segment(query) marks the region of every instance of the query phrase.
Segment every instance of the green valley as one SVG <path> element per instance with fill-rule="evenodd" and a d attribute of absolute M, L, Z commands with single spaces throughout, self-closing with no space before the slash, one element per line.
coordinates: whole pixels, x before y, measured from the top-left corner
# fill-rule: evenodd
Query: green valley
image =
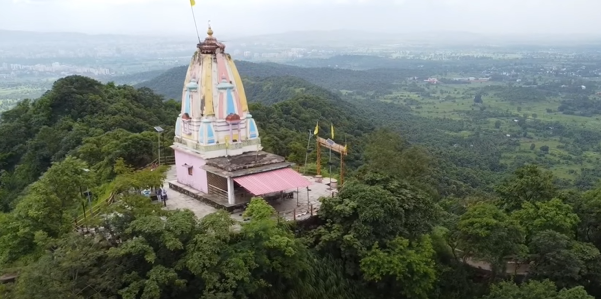
<path fill-rule="evenodd" d="M 57 80 L 50 90 L 35 100 L 25 100 L 1 114 L 0 124 L 0 184 L 0 297 L 13 299 L 38 298 L 124 298 L 289 299 L 304 298 L 495 299 L 600 298 L 601 237 L 598 233 L 600 190 L 595 186 L 601 176 L 596 170 L 601 134 L 596 130 L 597 100 L 595 80 L 579 81 L 547 78 L 539 84 L 518 84 L 517 79 L 492 76 L 487 82 L 456 82 L 455 77 L 474 74 L 449 67 L 446 74 L 433 64 L 425 66 L 409 62 L 396 68 L 356 70 L 238 62 L 253 117 L 257 122 L 263 148 L 303 167 L 309 175 L 315 174 L 316 150 L 307 140 L 317 122 L 319 131 L 328 132 L 334 124 L 338 138 L 351 148 L 346 160 L 347 178 L 337 194 L 321 198 L 318 214 L 303 221 L 286 221 L 266 199 L 253 198 L 240 215 L 219 211 L 200 217 L 185 209 L 164 209 L 141 194 L 146 188 L 164 184 L 170 168 L 156 165 L 159 148 L 163 158 L 171 157 L 185 67 L 174 68 L 134 87 L 100 82 L 86 77 L 70 76 Z M 338 156 L 333 158 L 332 172 L 338 173 Z M 328 165 L 329 157 L 322 155 L 321 165 Z M 439 83 L 423 81 L 437 76 Z M 157 136 L 154 126 L 165 129 Z M 358 60 L 369 65 L 369 58 Z"/>
<path fill-rule="evenodd" d="M 530 73 L 526 72 L 534 62 L 527 60 L 512 67 L 513 73 L 503 70 L 504 64 L 495 60 L 479 60 L 462 62 L 451 62 L 439 65 L 424 61 L 396 60 L 395 68 L 365 69 L 370 64 L 381 64 L 382 59 L 365 57 L 355 64 L 360 70 L 324 68 L 238 62 L 251 100 L 266 103 L 277 102 L 294 96 L 296 92 L 287 89 L 292 87 L 304 93 L 334 99 L 342 104 L 350 103 L 373 123 L 394 128 L 408 141 L 422 144 L 444 156 L 454 156 L 449 160 L 459 168 L 469 168 L 460 180 L 473 187 L 485 190 L 504 172 L 512 171 L 526 163 L 535 163 L 553 171 L 563 185 L 589 189 L 596 185 L 601 175 L 597 170 L 600 165 L 601 135 L 597 130 L 600 121 L 594 106 L 601 98 L 597 93 L 597 79 L 593 78 L 568 79 L 567 75 Z M 147 86 L 171 98 L 177 98 L 185 68 L 178 67 L 137 86 Z M 343 64 L 355 57 L 339 57 L 321 62 L 322 65 L 335 63 Z M 484 80 L 468 79 L 482 72 L 497 73 Z M 427 78 L 437 78 L 436 83 L 424 82 Z M 253 85 L 255 81 L 271 83 Z M 469 156 L 478 161 L 467 161 Z M 306 124 L 305 130 L 310 129 L 310 124 Z M 324 89 L 315 89 L 316 84 Z M 541 60 L 542 65 L 549 63 Z"/>

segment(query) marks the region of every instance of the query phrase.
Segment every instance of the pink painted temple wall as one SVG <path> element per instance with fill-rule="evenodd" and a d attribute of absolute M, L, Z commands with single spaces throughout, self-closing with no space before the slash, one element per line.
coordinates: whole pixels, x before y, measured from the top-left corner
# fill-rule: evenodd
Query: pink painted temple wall
<path fill-rule="evenodd" d="M 208 194 L 207 174 L 206 171 L 202 168 L 206 163 L 203 159 L 175 149 L 174 151 L 175 155 L 177 179 L 178 182 L 185 185 Z M 188 169 L 188 165 L 193 167 L 192 175 L 189 175 Z"/>

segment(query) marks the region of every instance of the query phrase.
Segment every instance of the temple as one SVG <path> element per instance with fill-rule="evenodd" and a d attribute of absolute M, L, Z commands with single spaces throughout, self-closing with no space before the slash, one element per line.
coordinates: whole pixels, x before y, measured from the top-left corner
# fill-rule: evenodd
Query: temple
<path fill-rule="evenodd" d="M 205 40 L 199 43 L 188 68 L 183 88 L 181 112 L 176 122 L 174 142 L 172 146 L 175 156 L 175 166 L 177 170 L 177 185 L 183 185 L 188 191 L 203 195 L 215 202 L 231 206 L 248 202 L 251 197 L 268 195 L 286 190 L 307 187 L 312 183 L 291 168 L 291 163 L 285 161 L 283 157 L 262 151 L 258 127 L 249 110 L 247 100 L 241 78 L 232 57 L 225 52 L 225 45 L 217 41 L 210 26 Z"/>

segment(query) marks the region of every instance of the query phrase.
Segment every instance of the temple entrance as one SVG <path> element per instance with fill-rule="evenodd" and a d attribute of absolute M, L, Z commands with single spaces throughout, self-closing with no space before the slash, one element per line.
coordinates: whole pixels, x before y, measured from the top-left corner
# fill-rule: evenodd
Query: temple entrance
<path fill-rule="evenodd" d="M 228 188 L 227 179 L 219 176 L 212 173 L 207 173 L 208 194 L 213 195 L 219 199 L 228 202 Z"/>

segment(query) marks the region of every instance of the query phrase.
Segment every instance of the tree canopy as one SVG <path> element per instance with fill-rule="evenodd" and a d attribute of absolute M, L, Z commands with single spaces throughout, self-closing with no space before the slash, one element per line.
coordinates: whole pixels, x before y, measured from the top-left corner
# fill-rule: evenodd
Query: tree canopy
<path fill-rule="evenodd" d="M 599 232 L 601 189 L 567 190 L 561 180 L 541 166 L 528 163 L 509 169 L 500 164 L 502 142 L 494 136 L 479 135 L 459 138 L 439 131 L 442 126 L 461 134 L 469 125 L 452 120 L 415 125 L 416 116 L 403 108 L 392 111 L 386 103 L 370 106 L 368 102 L 348 102 L 337 94 L 295 78 L 246 77 L 261 99 L 249 107 L 259 126 L 265 149 L 286 157 L 292 162 L 303 163 L 306 153 L 314 161 L 317 153 L 306 143 L 316 124 L 324 137 L 334 123 L 338 143 L 347 144 L 352 151 L 347 160 L 348 178 L 335 196 L 321 199 L 319 214 L 308 222 L 292 222 L 279 218 L 273 207 L 261 198 L 253 198 L 244 212 L 244 221 L 235 220 L 226 211 L 219 211 L 199 219 L 189 210 L 165 210 L 139 193 L 140 189 L 163 184 L 167 167 L 151 170 L 145 167 L 156 158 L 157 136 L 152 127 L 159 124 L 167 129 L 161 136 L 162 150 L 168 150 L 179 105 L 165 100 L 148 89 L 100 83 L 87 77 L 73 76 L 56 81 L 54 88 L 35 101 L 26 100 L 1 115 L 0 164 L 3 170 L 0 176 L 0 273 L 18 274 L 17 281 L 0 285 L 2 298 L 118 298 L 293 299 L 302 298 L 373 299 L 378 298 L 429 299 L 595 298 L 601 296 L 601 236 Z M 340 78 L 327 83 L 341 87 L 353 82 L 337 82 Z"/>

